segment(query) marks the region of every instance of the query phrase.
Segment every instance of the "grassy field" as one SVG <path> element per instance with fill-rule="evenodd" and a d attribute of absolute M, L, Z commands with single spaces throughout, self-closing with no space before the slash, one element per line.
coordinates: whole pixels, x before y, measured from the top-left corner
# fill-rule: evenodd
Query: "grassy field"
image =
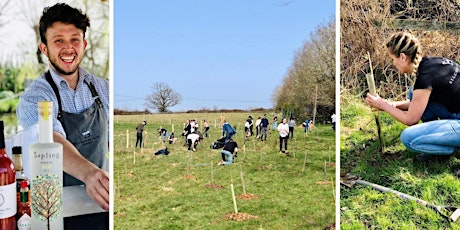
<path fill-rule="evenodd" d="M 385 145 L 385 154 L 380 153 L 376 125 L 371 111 L 361 100 L 342 96 L 341 111 L 341 145 L 340 150 L 341 176 L 350 173 L 372 183 L 378 184 L 432 203 L 436 205 L 448 205 L 460 207 L 460 181 L 453 174 L 454 170 L 460 168 L 460 160 L 454 157 L 445 162 L 436 161 L 428 163 L 418 163 L 413 161 L 416 154 L 405 149 L 399 139 L 400 133 L 405 127 L 385 113 L 380 113 L 382 124 L 382 132 Z M 390 193 L 383 193 L 369 187 L 356 185 L 352 187 L 341 186 L 340 190 L 341 222 L 341 229 L 460 229 L 460 220 L 453 223 L 445 219 L 436 212 L 413 201 L 405 201 Z M 444 212 L 447 216 L 452 213 Z"/>
<path fill-rule="evenodd" d="M 114 116 L 114 186 L 115 192 L 114 229 L 324 229 L 335 225 L 335 135 L 330 125 L 319 125 L 309 133 L 304 133 L 302 128 L 295 128 L 294 139 L 289 140 L 290 157 L 278 153 L 278 133 L 273 131 L 269 136 L 267 142 L 260 142 L 253 137 L 244 144 L 243 124 L 249 114 L 241 113 L 229 114 L 167 114 Z M 186 119 L 207 120 L 211 126 L 209 138 L 203 140 L 198 146 L 196 152 L 187 151 L 182 138 L 172 145 L 161 143 L 155 129 L 162 127 L 171 132 L 173 128 L 178 138 Z M 216 165 L 221 159 L 220 150 L 209 149 L 210 143 L 221 137 L 220 119 L 226 119 L 232 126 L 236 126 L 238 132 L 235 138 L 240 148 L 236 163 L 226 166 Z M 135 149 L 135 128 L 143 120 L 147 121 L 145 138 L 147 138 L 144 150 Z M 155 151 L 166 147 L 172 152 L 167 156 L 162 155 L 154 156 Z M 235 199 L 233 203 L 232 186 Z M 259 114 L 250 114 L 256 118 Z"/>

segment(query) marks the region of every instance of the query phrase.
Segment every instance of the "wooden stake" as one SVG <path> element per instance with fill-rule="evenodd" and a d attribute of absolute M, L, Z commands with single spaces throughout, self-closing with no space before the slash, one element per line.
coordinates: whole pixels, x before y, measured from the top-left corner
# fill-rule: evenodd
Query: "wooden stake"
<path fill-rule="evenodd" d="M 133 163 L 135 166 L 136 162 L 136 151 L 133 151 Z"/>
<path fill-rule="evenodd" d="M 129 130 L 126 130 L 126 148 L 129 148 Z"/>
<path fill-rule="evenodd" d="M 190 174 L 192 160 L 192 156 L 190 150 L 189 152 L 188 167 L 188 174 Z"/>
<path fill-rule="evenodd" d="M 293 158 L 296 159 L 296 153 L 295 149 L 296 143 L 296 138 L 294 138 L 294 142 L 293 151 Z"/>
<path fill-rule="evenodd" d="M 326 178 L 326 161 L 324 161 L 324 174 L 323 179 L 325 182 Z"/>
<path fill-rule="evenodd" d="M 331 177 L 332 185 L 333 196 L 334 200 L 334 205 L 336 201 L 335 187 L 334 182 L 334 181 L 333 177 Z"/>
<path fill-rule="evenodd" d="M 303 166 L 302 172 L 302 176 L 304 174 L 306 162 L 307 156 L 307 151 L 305 154 Z"/>
<path fill-rule="evenodd" d="M 377 96 L 375 84 L 371 59 L 369 52 L 367 53 L 370 67 L 370 73 L 366 74 L 366 78 L 369 90 L 369 93 L 374 96 Z M 376 121 L 378 136 L 380 144 L 380 149 L 382 154 L 384 154 L 384 151 L 385 145 L 383 140 L 383 136 L 381 131 L 381 127 L 380 112 L 376 109 L 372 109 L 374 114 L 375 121 Z"/>
<path fill-rule="evenodd" d="M 313 123 L 311 124 L 315 124 L 316 115 L 317 111 L 317 107 L 318 95 L 318 85 L 316 85 L 315 88 L 315 100 L 314 104 L 313 117 Z"/>
<path fill-rule="evenodd" d="M 242 183 L 243 190 L 243 194 L 246 194 L 245 184 L 243 176 L 243 173 L 240 167 L 240 175 Z"/>
<path fill-rule="evenodd" d="M 238 212 L 236 201 L 234 190 L 233 184 L 231 184 L 232 200 L 233 198 L 234 209 L 235 213 L 239 213 Z"/>
<path fill-rule="evenodd" d="M 210 166 L 211 164 L 211 184 L 214 184 L 213 180 L 214 182 L 213 175 L 213 163 L 211 162 Z"/>

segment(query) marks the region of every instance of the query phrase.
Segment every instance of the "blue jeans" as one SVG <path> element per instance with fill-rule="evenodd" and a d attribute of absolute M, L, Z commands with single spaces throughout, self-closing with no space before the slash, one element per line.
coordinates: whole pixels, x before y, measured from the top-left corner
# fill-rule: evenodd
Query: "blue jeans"
<path fill-rule="evenodd" d="M 221 152 L 223 163 L 223 165 L 227 165 L 232 164 L 233 160 L 233 156 L 232 153 L 226 150 L 222 150 Z"/>
<path fill-rule="evenodd" d="M 411 126 L 403 130 L 400 137 L 401 141 L 409 150 L 421 153 L 436 155 L 451 155 L 460 145 L 460 113 L 452 113 L 447 110 L 444 105 L 436 103 L 430 102 L 424 112 L 421 119 L 424 123 Z M 412 87 L 409 90 L 409 99 L 412 100 Z"/>
<path fill-rule="evenodd" d="M 233 133 L 226 132 L 225 139 L 225 143 L 227 143 L 230 138 L 233 138 L 231 137 L 235 134 Z"/>
<path fill-rule="evenodd" d="M 260 137 L 263 141 L 267 139 L 267 133 L 268 127 L 261 127 L 261 137 Z"/>
<path fill-rule="evenodd" d="M 401 141 L 409 150 L 421 153 L 436 155 L 451 155 L 460 145 L 460 120 L 445 119 L 443 120 L 438 120 L 426 122 L 408 127 L 402 132 L 400 137 Z"/>

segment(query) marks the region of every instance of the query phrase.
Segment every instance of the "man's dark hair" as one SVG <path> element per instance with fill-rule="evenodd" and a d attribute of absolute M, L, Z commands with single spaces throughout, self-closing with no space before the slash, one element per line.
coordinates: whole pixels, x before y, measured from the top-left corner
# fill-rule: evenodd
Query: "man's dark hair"
<path fill-rule="evenodd" d="M 44 8 L 43 13 L 40 19 L 39 26 L 41 40 L 44 44 L 48 44 L 47 43 L 45 35 L 47 29 L 52 26 L 53 23 L 57 22 L 61 22 L 67 24 L 72 24 L 79 29 L 83 30 L 83 37 L 85 37 L 87 27 L 90 27 L 90 21 L 86 14 L 84 14 L 79 10 L 68 5 L 64 3 L 58 3 L 53 6 Z"/>

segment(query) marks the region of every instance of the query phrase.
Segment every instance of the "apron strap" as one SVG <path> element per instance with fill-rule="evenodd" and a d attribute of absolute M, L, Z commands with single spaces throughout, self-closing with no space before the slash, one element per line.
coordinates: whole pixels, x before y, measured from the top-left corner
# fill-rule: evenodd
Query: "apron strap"
<path fill-rule="evenodd" d="M 57 98 L 58 102 L 59 109 L 57 118 L 61 118 L 62 116 L 62 104 L 61 99 L 58 88 L 54 81 L 53 81 L 49 70 L 45 73 L 45 77 L 48 82 L 51 86 Z M 88 86 L 91 92 L 92 96 L 92 97 L 96 97 L 95 101 L 96 101 L 99 107 L 103 108 L 103 105 L 96 90 L 94 86 L 91 81 L 89 84 L 85 81 L 84 81 Z"/>
<path fill-rule="evenodd" d="M 85 81 L 84 81 L 88 86 L 92 94 L 92 98 L 93 97 L 97 98 L 95 99 L 96 103 L 100 106 L 99 107 L 103 108 L 103 106 L 102 101 L 101 101 L 99 96 L 94 86 L 91 81 L 89 84 Z"/>
<path fill-rule="evenodd" d="M 48 70 L 45 74 L 45 77 L 48 82 L 51 86 L 57 98 L 58 102 L 58 106 L 59 106 L 57 118 L 60 119 L 62 116 L 62 107 L 61 98 L 59 92 L 59 91 L 56 84 L 55 83 L 52 79 L 51 75 L 49 71 Z"/>

